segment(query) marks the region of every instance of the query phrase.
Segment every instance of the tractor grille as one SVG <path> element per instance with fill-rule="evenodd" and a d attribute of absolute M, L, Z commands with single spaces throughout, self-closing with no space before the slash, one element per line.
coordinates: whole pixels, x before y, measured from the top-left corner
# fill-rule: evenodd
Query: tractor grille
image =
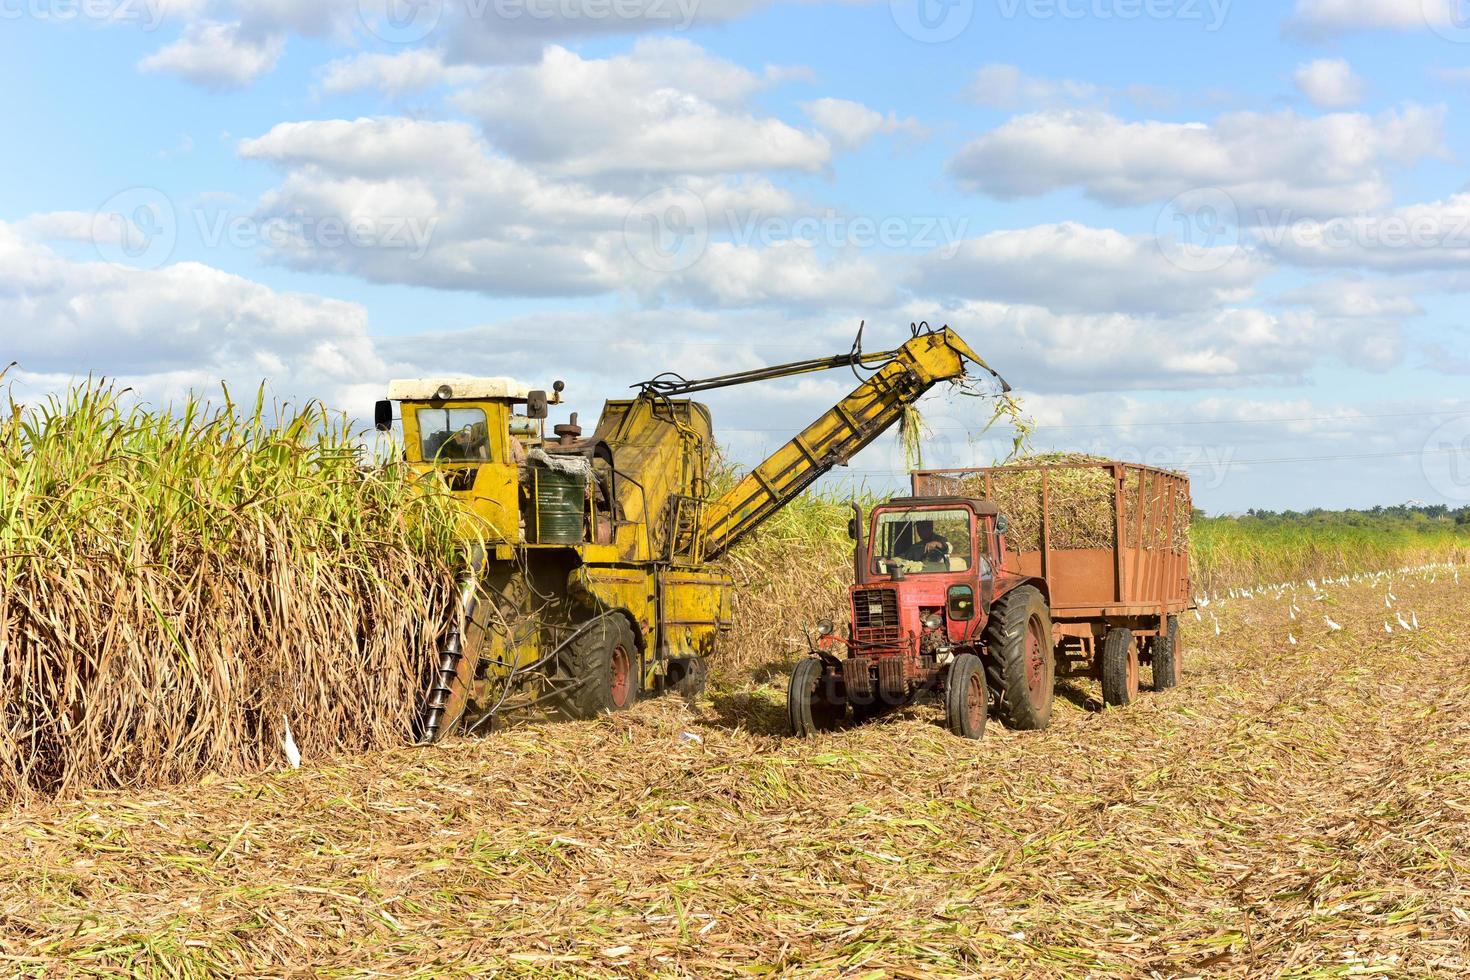
<path fill-rule="evenodd" d="M 861 589 L 853 593 L 854 609 L 854 634 L 857 641 L 866 644 L 897 644 L 901 637 L 897 591 L 890 588 Z"/>

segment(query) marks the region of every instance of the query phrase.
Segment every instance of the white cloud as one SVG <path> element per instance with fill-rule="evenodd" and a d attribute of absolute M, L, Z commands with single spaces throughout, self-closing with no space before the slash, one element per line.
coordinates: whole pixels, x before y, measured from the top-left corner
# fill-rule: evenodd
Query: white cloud
<path fill-rule="evenodd" d="M 1397 279 L 1366 279 L 1355 276 L 1322 280 L 1284 293 L 1277 300 L 1282 303 L 1309 306 L 1321 316 L 1358 319 L 1373 318 L 1390 319 L 1419 316 L 1425 313 L 1413 294 L 1423 287 L 1422 283 Z"/>
<path fill-rule="evenodd" d="M 137 386 L 149 398 L 168 398 L 188 390 L 213 388 L 223 378 L 247 390 L 268 379 L 274 394 L 284 397 L 323 397 L 332 404 L 364 414 L 369 402 L 355 399 L 360 383 L 384 377 L 386 369 L 368 337 L 366 312 L 359 304 L 279 291 L 198 263 L 181 263 L 154 270 L 126 268 L 104 262 L 68 260 L 35 241 L 19 227 L 0 223 L 0 321 L 27 325 L 7 336 L 7 357 L 17 359 L 33 385 L 61 386 L 70 377 L 100 372 Z"/>
<path fill-rule="evenodd" d="M 1367 88 L 1364 81 L 1354 73 L 1346 59 L 1318 59 L 1299 65 L 1294 74 L 1294 81 L 1298 89 L 1317 107 L 1327 109 L 1341 109 L 1355 105 L 1363 99 Z"/>
<path fill-rule="evenodd" d="M 1282 260 L 1308 266 L 1350 268 L 1358 267 L 1403 272 L 1470 270 L 1470 193 L 1461 193 L 1439 201 L 1414 204 L 1378 212 L 1363 211 L 1325 221 L 1308 219 L 1268 223 L 1255 230 L 1260 245 L 1278 255 Z"/>
<path fill-rule="evenodd" d="M 1327 359 L 1371 370 L 1386 370 L 1402 360 L 1402 332 L 1395 323 L 1324 321 L 1310 312 L 1291 310 L 1278 314 L 1256 309 L 1228 308 L 1209 313 L 1159 317 L 1122 314 L 1057 314 L 1039 306 L 974 301 L 948 306 L 917 302 L 907 307 L 908 314 L 934 317 L 937 307 L 944 321 L 958 326 L 967 337 L 985 339 L 980 349 L 1011 380 L 1030 390 L 1090 392 L 1116 390 L 1228 388 L 1252 385 L 1303 383 L 1309 371 Z"/>
<path fill-rule="evenodd" d="M 375 88 L 393 97 L 440 86 L 469 84 L 482 77 L 485 71 L 478 66 L 445 64 L 444 53 L 438 49 L 419 48 L 392 55 L 370 53 L 333 61 L 324 67 L 320 91 L 325 94 L 336 95 Z"/>
<path fill-rule="evenodd" d="M 998 231 L 963 242 L 950 254 L 934 252 L 919 262 L 918 288 L 957 297 L 993 299 L 1042 307 L 1057 312 L 1177 313 L 1209 309 L 1250 299 L 1254 284 L 1270 270 L 1270 265 L 1248 250 L 1226 251 L 1210 272 L 1191 271 L 1201 267 L 1179 259 L 1151 236 L 1130 236 L 1112 229 L 1100 229 L 1069 222 L 1017 230 Z"/>
<path fill-rule="evenodd" d="M 683 179 L 650 204 L 633 193 L 596 190 L 577 180 L 556 178 L 495 153 L 469 124 L 389 118 L 288 123 L 240 145 L 243 157 L 272 163 L 287 171 L 279 186 L 261 197 L 256 216 L 301 231 L 267 243 L 269 258 L 299 268 L 360 276 L 369 280 L 519 296 L 571 296 L 627 291 L 651 302 L 664 294 L 724 306 L 830 302 L 846 304 L 893 295 L 892 276 L 870 261 L 838 255 L 844 243 L 782 241 L 756 232 L 761 221 L 804 209 L 787 192 L 760 178 L 691 177 Z M 641 251 L 642 216 L 654 221 L 687 220 L 701 237 L 685 260 L 663 268 Z M 324 240 L 312 231 L 327 225 L 365 229 L 356 241 Z M 415 240 L 393 248 L 384 234 L 395 229 Z M 737 246 L 729 241 L 751 231 Z"/>
<path fill-rule="evenodd" d="M 689 41 L 670 39 L 638 41 L 630 53 L 603 59 L 588 59 L 558 46 L 548 47 L 536 65 L 495 68 L 484 84 L 456 99 L 460 107 L 478 119 L 496 145 L 515 157 L 569 176 L 672 174 L 706 174 L 761 170 L 819 171 L 829 163 L 832 148 L 825 136 L 797 129 L 777 119 L 758 116 L 747 107 L 747 99 L 767 83 L 739 65 L 711 56 Z"/>
<path fill-rule="evenodd" d="M 1354 31 L 1381 29 L 1404 31 L 1423 31 L 1432 28 L 1449 28 L 1456 24 L 1456 0 L 1298 0 L 1287 26 L 1291 32 L 1310 37 L 1326 37 Z"/>
<path fill-rule="evenodd" d="M 914 118 L 901 118 L 891 111 L 886 116 L 858 102 L 829 97 L 802 103 L 801 107 L 814 124 L 839 147 L 850 150 L 859 148 L 880 133 L 888 134 L 903 133 L 915 139 L 925 139 L 928 133 Z"/>
<path fill-rule="evenodd" d="M 1330 214 L 1386 205 L 1391 195 L 1387 171 L 1442 152 L 1443 110 L 1410 105 L 1375 117 L 1353 112 L 1305 118 L 1293 111 L 1225 113 L 1212 123 L 1127 122 L 1110 113 L 1080 110 L 1043 112 L 1016 117 L 965 146 L 949 164 L 962 188 L 1002 198 L 1033 197 L 1066 187 L 1082 187 L 1089 197 L 1119 206 L 1167 200 L 1185 192 L 1214 187 L 1231 195 L 1246 221 L 1260 220 L 1260 210 L 1293 209 L 1299 213 Z"/>
<path fill-rule="evenodd" d="M 964 92 L 965 97 L 970 101 L 980 105 L 1006 109 L 1022 107 L 1049 107 L 1098 104 L 1107 102 L 1108 93 L 1104 88 L 1093 83 L 1066 79 L 1054 79 L 1029 75 L 1013 64 L 994 63 L 983 66 L 977 70 Z"/>
<path fill-rule="evenodd" d="M 245 33 L 239 22 L 200 21 L 189 25 L 180 39 L 143 59 L 139 64 L 141 71 L 174 73 L 193 83 L 219 89 L 243 87 L 274 68 L 284 50 L 286 35 L 277 33 L 258 36 Z"/>

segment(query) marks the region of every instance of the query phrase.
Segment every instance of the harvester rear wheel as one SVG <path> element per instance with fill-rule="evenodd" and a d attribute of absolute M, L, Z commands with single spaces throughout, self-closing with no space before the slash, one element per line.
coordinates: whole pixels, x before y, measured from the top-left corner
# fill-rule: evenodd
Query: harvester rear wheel
<path fill-rule="evenodd" d="M 1101 679 L 1104 702 L 1110 706 L 1121 707 L 1129 705 L 1137 698 L 1139 691 L 1139 660 L 1137 646 L 1131 630 L 1124 628 L 1113 628 L 1106 634 L 1101 657 Z"/>
<path fill-rule="evenodd" d="M 1055 684 L 1055 652 L 1052 640 L 1052 625 L 1045 597 L 1034 586 L 1021 586 L 1003 596 L 993 605 L 985 633 L 988 657 L 985 666 L 987 682 L 996 693 L 998 715 L 1005 726 L 1019 730 L 1041 730 L 1048 727 L 1051 718 Z"/>
<path fill-rule="evenodd" d="M 638 700 L 642 680 L 641 661 L 632 629 L 620 615 L 610 615 L 600 618 L 569 644 L 563 655 L 563 667 L 576 687 L 562 699 L 566 710 L 573 718 L 590 719 L 603 713 L 621 711 L 630 707 Z"/>
<path fill-rule="evenodd" d="M 955 658 L 950 668 L 945 689 L 946 720 L 949 728 L 955 734 L 965 738 L 977 740 L 983 737 L 987 720 L 989 696 L 985 676 L 986 672 L 980 659 L 972 654 L 961 654 Z"/>
<path fill-rule="evenodd" d="M 832 692 L 821 661 L 813 658 L 805 658 L 798 662 L 791 675 L 788 693 L 788 718 L 792 733 L 798 737 L 808 737 L 814 734 L 835 729 L 841 722 L 844 712 L 844 706 L 833 701 Z"/>
<path fill-rule="evenodd" d="M 1177 616 L 1168 616 L 1164 634 L 1157 638 L 1153 645 L 1153 686 L 1155 691 L 1163 691 L 1176 687 L 1179 683 L 1182 650 L 1179 633 L 1179 621 Z"/>

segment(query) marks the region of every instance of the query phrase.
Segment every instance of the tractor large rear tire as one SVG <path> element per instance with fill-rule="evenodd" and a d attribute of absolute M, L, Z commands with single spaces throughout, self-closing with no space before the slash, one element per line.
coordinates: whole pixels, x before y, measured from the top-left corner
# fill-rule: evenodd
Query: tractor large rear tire
<path fill-rule="evenodd" d="M 967 739 L 978 740 L 983 737 L 987 721 L 989 696 L 983 663 L 974 654 L 960 654 L 954 659 L 947 677 L 945 689 L 946 724 L 953 733 Z"/>
<path fill-rule="evenodd" d="M 1181 646 L 1179 621 L 1177 616 L 1168 616 L 1164 632 L 1153 644 L 1153 659 L 1152 666 L 1154 691 L 1164 691 L 1176 687 L 1179 682 L 1182 650 Z"/>
<path fill-rule="evenodd" d="M 1051 719 L 1055 685 L 1055 653 L 1049 609 L 1042 593 L 1033 586 L 1020 586 L 994 602 L 985 634 L 987 656 L 985 667 L 989 687 L 995 694 L 999 719 L 1009 728 L 1020 730 L 1041 730 L 1048 727 Z"/>
<path fill-rule="evenodd" d="M 845 713 L 845 706 L 833 701 L 830 681 L 820 660 L 808 657 L 798 661 L 791 675 L 788 693 L 788 718 L 792 735 L 803 738 L 838 728 Z"/>
<path fill-rule="evenodd" d="M 1104 701 L 1108 706 L 1121 707 L 1129 705 L 1137 698 L 1139 691 L 1139 663 L 1137 647 L 1131 630 L 1124 628 L 1113 628 L 1106 634 L 1101 659 L 1101 682 Z"/>
<path fill-rule="evenodd" d="M 620 615 L 608 615 L 597 620 L 567 646 L 562 655 L 563 667 L 576 688 L 563 698 L 564 709 L 574 718 L 590 719 L 604 713 L 627 710 L 639 699 L 642 677 L 641 660 L 632 629 Z"/>

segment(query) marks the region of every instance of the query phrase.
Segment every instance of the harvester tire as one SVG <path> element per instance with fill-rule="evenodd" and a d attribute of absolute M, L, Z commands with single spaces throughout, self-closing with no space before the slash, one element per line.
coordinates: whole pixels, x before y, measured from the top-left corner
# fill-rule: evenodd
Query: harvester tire
<path fill-rule="evenodd" d="M 837 728 L 844 714 L 844 706 L 833 702 L 821 660 L 806 658 L 798 662 L 792 672 L 788 692 L 788 718 L 792 734 L 802 738 Z"/>
<path fill-rule="evenodd" d="M 946 723 L 953 733 L 967 739 L 977 740 L 983 737 L 987 721 L 989 696 L 984 666 L 978 657 L 971 654 L 959 654 L 950 667 L 945 688 Z"/>
<path fill-rule="evenodd" d="M 1178 616 L 1168 616 L 1164 633 L 1156 639 L 1153 645 L 1153 686 L 1155 691 L 1164 691 L 1176 687 L 1179 683 L 1181 652 Z"/>
<path fill-rule="evenodd" d="M 620 615 L 607 615 L 597 620 L 568 645 L 562 656 L 563 665 L 575 687 L 563 700 L 567 713 L 577 719 L 590 719 L 604 713 L 626 710 L 639 700 L 642 678 L 641 659 L 632 629 Z"/>
<path fill-rule="evenodd" d="M 985 663 L 986 679 L 996 698 L 998 717 L 1008 728 L 1019 730 L 1042 730 L 1050 725 L 1055 687 L 1055 655 L 1050 614 L 1045 598 L 1035 586 L 1020 586 L 997 600 L 992 607 L 985 633 L 987 656 Z"/>
<path fill-rule="evenodd" d="M 1119 627 L 1110 629 L 1105 638 L 1101 658 L 1101 684 L 1104 701 L 1108 706 L 1121 707 L 1129 705 L 1137 698 L 1139 691 L 1139 661 L 1137 647 L 1131 630 Z"/>

